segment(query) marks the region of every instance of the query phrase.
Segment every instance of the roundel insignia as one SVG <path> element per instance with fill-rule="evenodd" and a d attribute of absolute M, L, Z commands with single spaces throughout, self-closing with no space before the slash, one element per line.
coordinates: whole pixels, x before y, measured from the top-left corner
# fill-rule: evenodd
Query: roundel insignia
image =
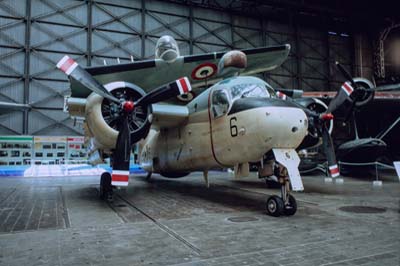
<path fill-rule="evenodd" d="M 211 63 L 204 63 L 199 65 L 192 71 L 191 75 L 192 79 L 196 80 L 200 80 L 208 78 L 212 76 L 216 73 L 217 69 L 217 67 L 215 64 Z"/>

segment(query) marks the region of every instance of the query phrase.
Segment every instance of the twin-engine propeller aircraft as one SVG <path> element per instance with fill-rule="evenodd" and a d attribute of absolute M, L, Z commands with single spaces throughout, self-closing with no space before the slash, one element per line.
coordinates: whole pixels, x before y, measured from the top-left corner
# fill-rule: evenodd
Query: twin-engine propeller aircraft
<path fill-rule="evenodd" d="M 342 89 L 324 111 L 318 112 L 300 104 L 281 93 L 277 94 L 269 84 L 258 78 L 249 75 L 273 69 L 280 65 L 287 57 L 290 49 L 288 45 L 186 56 L 180 56 L 177 44 L 171 36 L 162 36 L 156 46 L 156 59 L 109 66 L 83 68 L 66 55 L 56 66 L 70 77 L 72 95 L 66 101 L 66 107 L 72 116 L 85 118 L 85 133 L 89 140 L 89 159 L 92 164 L 99 164 L 109 155 L 113 173 L 102 173 L 100 185 L 101 197 L 109 199 L 112 195 L 113 186 L 127 186 L 129 179 L 129 161 L 132 149 L 138 142 L 139 150 L 139 164 L 148 174 L 157 173 L 170 178 L 182 177 L 194 171 L 202 171 L 208 186 L 208 170 L 234 167 L 236 177 L 247 176 L 249 171 L 249 162 L 261 161 L 260 172 L 266 175 L 276 175 L 281 185 L 281 196 L 270 196 L 267 201 L 267 213 L 274 216 L 293 215 L 297 209 L 296 201 L 289 191 L 303 191 L 303 184 L 298 170 L 299 158 L 295 150 L 301 145 L 316 145 L 322 139 L 330 164 L 332 176 L 339 175 L 329 132 L 329 122 L 332 118 L 331 113 L 344 101 Z M 210 88 L 203 87 L 214 83 Z"/>

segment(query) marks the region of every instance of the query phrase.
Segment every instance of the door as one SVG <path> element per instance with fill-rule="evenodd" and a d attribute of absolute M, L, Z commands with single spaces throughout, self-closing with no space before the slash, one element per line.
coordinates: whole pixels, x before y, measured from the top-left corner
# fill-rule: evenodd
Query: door
<path fill-rule="evenodd" d="M 230 95 L 225 88 L 218 87 L 211 91 L 209 102 L 209 109 L 210 127 L 211 131 L 210 136 L 211 138 L 212 150 L 214 158 L 220 166 L 224 167 L 231 166 L 232 156 L 231 156 L 233 144 L 232 137 L 233 136 L 237 135 L 237 128 L 235 128 L 235 118 L 230 118 L 227 116 L 231 103 Z"/>

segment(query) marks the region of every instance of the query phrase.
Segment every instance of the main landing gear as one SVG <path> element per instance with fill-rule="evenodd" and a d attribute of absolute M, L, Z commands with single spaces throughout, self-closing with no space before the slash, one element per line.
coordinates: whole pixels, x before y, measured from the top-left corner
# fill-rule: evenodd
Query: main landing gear
<path fill-rule="evenodd" d="M 295 214 L 297 210 L 297 203 L 294 197 L 290 193 L 290 182 L 288 176 L 287 169 L 281 165 L 278 165 L 275 169 L 275 174 L 278 178 L 278 180 L 281 186 L 281 197 L 275 195 L 268 197 L 267 203 L 266 210 L 268 214 L 272 216 L 277 217 L 282 215 L 291 216 Z"/>
<path fill-rule="evenodd" d="M 105 172 L 101 174 L 100 185 L 100 198 L 104 200 L 111 201 L 112 201 L 113 197 L 113 187 L 111 184 L 111 174 L 107 172 Z"/>

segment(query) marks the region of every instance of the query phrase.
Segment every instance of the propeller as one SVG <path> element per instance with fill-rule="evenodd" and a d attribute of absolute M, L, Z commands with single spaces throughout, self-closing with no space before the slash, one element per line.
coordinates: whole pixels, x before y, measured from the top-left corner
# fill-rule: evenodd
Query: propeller
<path fill-rule="evenodd" d="M 400 90 L 400 84 L 389 85 L 378 87 L 372 87 L 372 85 L 366 84 L 368 88 L 364 87 L 363 85 L 358 83 L 360 79 L 355 80 L 345 68 L 337 61 L 336 65 L 347 81 L 340 87 L 336 95 L 330 102 L 326 111 L 322 113 L 317 113 L 316 111 L 305 108 L 282 92 L 278 91 L 277 96 L 284 100 L 288 100 L 296 104 L 305 111 L 309 119 L 309 131 L 311 135 L 322 136 L 322 147 L 327 159 L 328 163 L 329 172 L 332 177 L 336 177 L 340 175 L 337 163 L 332 140 L 326 123 L 335 117 L 331 114 L 336 110 L 347 100 L 351 101 L 352 105 L 347 116 L 345 121 L 348 121 L 348 116 L 352 113 L 353 109 L 357 104 L 362 105 L 372 99 L 371 95 L 376 91 L 383 91 Z"/>
<path fill-rule="evenodd" d="M 119 103 L 119 99 L 115 97 L 101 84 L 96 80 L 84 69 L 76 62 L 71 58 L 66 55 L 57 63 L 57 67 L 66 74 L 70 76 L 80 83 L 85 87 L 94 92 L 112 101 Z"/>
<path fill-rule="evenodd" d="M 131 99 L 126 99 L 123 93 L 119 99 L 112 94 L 89 73 L 76 62 L 68 56 L 64 56 L 57 64 L 57 67 L 66 74 L 91 91 L 117 104 L 117 116 L 115 120 L 116 127 L 119 131 L 113 156 L 112 165 L 113 170 L 112 177 L 112 185 L 120 186 L 124 186 L 128 185 L 129 177 L 129 164 L 132 144 L 140 140 L 131 130 L 130 123 L 132 119 L 132 114 L 135 108 L 148 108 L 151 104 L 165 100 L 175 96 L 186 94 L 191 91 L 191 86 L 187 77 L 184 77 L 159 87 L 140 98 L 135 102 Z"/>
<path fill-rule="evenodd" d="M 331 177 L 336 177 L 340 175 L 339 169 L 337 164 L 336 157 L 331 136 L 326 125 L 327 124 L 323 122 L 321 134 L 322 132 L 322 147 L 327 159 L 329 172 Z"/>
<path fill-rule="evenodd" d="M 357 84 L 351 76 L 342 65 L 337 62 L 336 61 L 336 65 L 342 74 L 348 81 L 342 84 L 334 98 L 330 102 L 327 109 L 324 113 L 319 114 L 318 118 L 314 119 L 315 123 L 314 125 L 317 129 L 322 137 L 322 145 L 323 151 L 326 156 L 328 165 L 329 173 L 331 177 L 336 177 L 340 175 L 339 169 L 338 167 L 332 139 L 328 129 L 326 121 L 332 120 L 335 117 L 331 114 L 340 107 L 345 101 L 349 99 L 352 103 L 352 109 L 355 104 L 357 99 L 354 95 L 354 93 L 357 88 Z"/>
<path fill-rule="evenodd" d="M 335 150 L 334 152 L 333 142 L 327 124 L 327 122 L 334 119 L 334 116 L 329 111 L 329 105 L 326 112 L 320 114 L 313 111 L 310 111 L 308 115 L 311 119 L 313 123 L 313 127 L 318 131 L 318 135 L 322 136 L 322 148 L 327 160 L 328 165 L 329 173 L 331 177 L 336 177 L 340 175 L 336 159 Z"/>
<path fill-rule="evenodd" d="M 334 98 L 331 101 L 325 113 L 322 113 L 317 121 L 316 125 L 322 136 L 322 147 L 327 159 L 328 164 L 329 172 L 332 177 L 336 177 L 340 175 L 339 169 L 337 163 L 332 139 L 329 133 L 326 124 L 322 121 L 333 119 L 332 111 L 333 112 L 336 110 L 347 100 L 351 101 L 352 104 L 346 117 L 345 121 L 347 121 L 355 106 L 359 101 L 363 101 L 369 97 L 369 92 L 373 93 L 373 89 L 364 88 L 363 86 L 358 86 L 357 82 L 353 78 L 350 74 L 339 62 L 334 62 L 341 73 L 348 81 L 342 84 Z"/>
<path fill-rule="evenodd" d="M 355 81 L 354 82 L 353 78 L 347 70 L 337 61 L 335 63 L 337 67 L 344 77 L 351 82 L 351 85 L 355 88 L 357 87 Z"/>
<path fill-rule="evenodd" d="M 325 153 L 328 163 L 329 172 L 331 177 L 336 177 L 340 175 L 333 146 L 333 142 L 328 129 L 327 123 L 334 118 L 331 111 L 337 108 L 346 98 L 341 95 L 339 96 L 340 92 L 335 96 L 336 101 L 331 101 L 331 103 L 328 107 L 327 111 L 319 114 L 316 110 L 312 110 L 301 105 L 290 97 L 289 97 L 284 93 L 278 91 L 276 96 L 283 100 L 290 101 L 296 105 L 300 108 L 306 113 L 309 120 L 309 134 L 311 135 L 322 136 L 322 142 L 323 152 Z"/>

